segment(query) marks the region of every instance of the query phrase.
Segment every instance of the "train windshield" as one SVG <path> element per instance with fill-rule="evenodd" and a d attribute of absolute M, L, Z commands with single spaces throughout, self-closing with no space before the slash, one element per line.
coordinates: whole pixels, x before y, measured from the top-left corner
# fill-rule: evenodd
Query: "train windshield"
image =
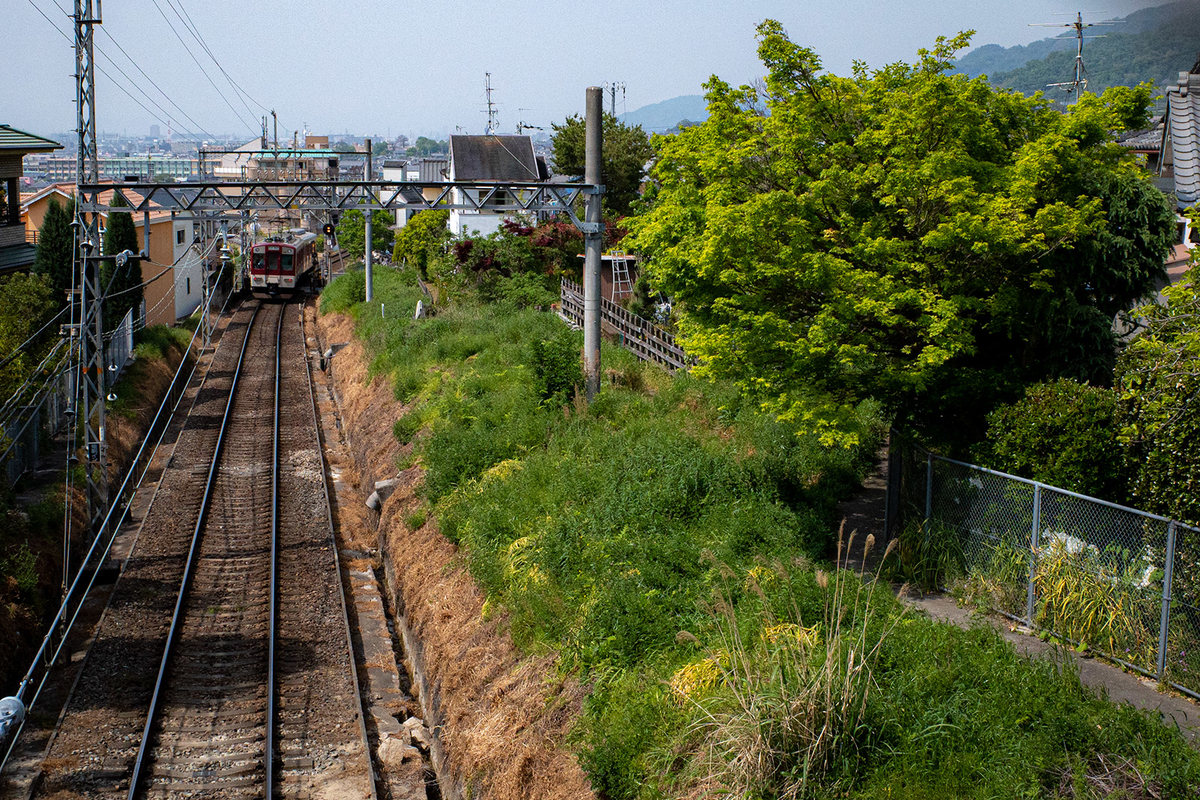
<path fill-rule="evenodd" d="M 293 271 L 293 254 L 285 252 L 281 256 L 280 272 L 287 274 L 291 274 Z"/>
<path fill-rule="evenodd" d="M 265 270 L 265 254 L 260 251 L 253 253 L 252 270 L 260 272 Z"/>

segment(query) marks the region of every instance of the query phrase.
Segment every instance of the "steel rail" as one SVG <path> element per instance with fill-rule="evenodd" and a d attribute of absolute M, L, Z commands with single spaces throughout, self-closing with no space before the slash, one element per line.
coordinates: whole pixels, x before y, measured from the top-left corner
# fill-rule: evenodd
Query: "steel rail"
<path fill-rule="evenodd" d="M 273 423 L 271 539 L 269 599 L 269 639 L 268 644 L 266 738 L 264 758 L 265 774 L 264 797 L 268 800 L 274 798 L 274 767 L 276 702 L 275 697 L 275 672 L 278 602 L 278 590 L 279 486 L 280 398 L 282 331 L 287 307 L 285 303 L 281 308 L 277 325 L 274 383 L 274 408 Z"/>
<path fill-rule="evenodd" d="M 324 432 L 321 425 L 311 360 L 305 343 L 304 360 L 309 392 L 313 424 L 321 466 L 321 485 L 328 532 L 328 539 L 333 557 L 346 644 L 349 656 L 351 680 L 356 701 L 355 708 L 358 718 L 360 734 L 368 764 L 368 777 L 370 792 L 370 800 L 378 800 L 378 789 L 373 755 L 366 723 L 366 711 L 364 707 L 346 597 L 346 591 L 342 576 L 342 569 L 332 510 L 330 477 L 325 448 Z M 303 303 L 301 304 L 299 321 L 302 342 L 308 342 Z"/>
<path fill-rule="evenodd" d="M 23 700 L 25 691 L 31 684 L 38 666 L 44 665 L 45 669 L 32 698 L 26 704 L 26 716 L 8 740 L 7 747 L 0 758 L 1 775 L 28 720 L 28 711 L 35 706 L 68 637 L 83 608 L 83 599 L 72 613 L 67 611 L 72 598 L 81 597 L 85 600 L 90 594 L 100 570 L 93 570 L 81 594 L 76 594 L 85 573 L 83 567 L 90 563 L 105 536 L 96 535 L 46 634 L 23 679 L 15 696 Z M 173 405 L 169 401 L 175 392 L 180 377 L 187 366 L 187 358 L 200 332 L 199 326 L 184 350 L 185 354 L 134 458 L 133 462 L 116 496 L 123 497 L 159 421 L 167 406 L 171 406 L 168 419 L 176 414 L 199 365 L 199 356 L 194 360 L 190 371 Z M 123 524 L 129 513 L 129 503 L 114 503 L 99 528 L 100 532 L 108 529 L 113 512 L 120 512 L 116 522 L 112 527 L 113 535 L 108 538 L 99 554 L 97 564 L 102 563 L 107 557 L 115 541 L 115 533 Z M 163 441 L 170 423 L 169 419 L 165 423 L 134 487 L 134 492 L 139 490 Z M 57 646 L 53 644 L 53 631 L 70 615 Z M 201 389 L 208 380 L 207 369 L 200 383 Z M 228 298 L 217 316 L 223 315 L 229 303 Z M 207 347 L 209 340 L 205 338 L 200 348 Z"/>
<path fill-rule="evenodd" d="M 239 380 L 254 323 L 261 305 L 256 306 L 248 323 L 230 388 L 230 392 L 222 418 L 217 440 L 209 468 L 204 491 L 167 637 L 138 752 L 130 779 L 127 800 L 134 800 L 140 784 L 167 671 L 198 553 L 201 536 L 209 507 L 218 465 Z"/>

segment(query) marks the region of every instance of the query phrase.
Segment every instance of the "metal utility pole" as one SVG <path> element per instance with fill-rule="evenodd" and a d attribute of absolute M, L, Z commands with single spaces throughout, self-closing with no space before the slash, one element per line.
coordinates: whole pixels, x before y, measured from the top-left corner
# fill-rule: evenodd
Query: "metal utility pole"
<path fill-rule="evenodd" d="M 106 465 L 105 410 L 106 376 L 103 331 L 103 301 L 99 275 L 100 261 L 100 213 L 84 214 L 77 203 L 75 221 L 78 242 L 76 299 L 78 309 L 80 374 L 78 407 L 84 431 L 86 512 L 93 537 L 101 533 L 96 526 L 106 515 L 108 508 L 108 490 Z M 95 185 L 99 183 L 98 153 L 96 139 L 94 80 L 93 27 L 101 23 L 99 0 L 75 0 L 74 6 L 78 137 L 76 184 L 76 196 L 83 200 L 80 185 Z"/>
<path fill-rule="evenodd" d="M 585 240 L 584 289 L 584 339 L 585 391 L 589 404 L 599 391 L 601 370 L 600 355 L 601 329 L 600 321 L 601 289 L 600 275 L 602 243 L 601 196 L 601 172 L 603 89 L 597 85 L 586 89 L 585 120 L 585 182 L 597 188 L 585 198 L 585 222 L 583 227 Z"/>
<path fill-rule="evenodd" d="M 368 208 L 363 210 L 365 221 L 365 254 L 364 258 L 365 280 L 365 301 L 370 302 L 373 298 L 372 251 L 372 222 L 373 210 Z M 365 145 L 366 157 L 363 180 L 367 182 L 371 181 L 372 167 L 372 142 L 371 138 L 365 138 Z"/>
<path fill-rule="evenodd" d="M 622 98 L 624 98 L 626 86 L 625 82 L 613 82 L 608 85 L 611 100 L 610 101 L 611 116 L 616 117 L 616 98 L 618 90 L 621 92 Z"/>

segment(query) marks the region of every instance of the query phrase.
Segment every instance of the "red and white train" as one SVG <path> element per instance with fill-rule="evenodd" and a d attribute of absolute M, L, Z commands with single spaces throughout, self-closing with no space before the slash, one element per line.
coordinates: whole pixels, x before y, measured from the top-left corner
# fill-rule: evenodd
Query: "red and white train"
<path fill-rule="evenodd" d="M 250 289 L 255 296 L 266 297 L 292 294 L 306 278 L 316 281 L 319 274 L 315 244 L 318 238 L 316 234 L 300 230 L 296 230 L 282 237 L 276 237 L 252 245 L 250 249 L 249 277 Z"/>

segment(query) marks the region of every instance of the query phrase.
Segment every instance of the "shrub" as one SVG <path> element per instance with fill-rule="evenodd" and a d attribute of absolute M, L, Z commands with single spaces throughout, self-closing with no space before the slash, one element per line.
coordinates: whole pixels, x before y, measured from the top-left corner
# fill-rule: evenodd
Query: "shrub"
<path fill-rule="evenodd" d="M 580 361 L 579 336 L 568 331 L 552 338 L 536 340 L 530 345 L 530 362 L 537 392 L 546 405 L 556 407 L 567 403 L 578 387 L 583 386 L 583 376 Z"/>
<path fill-rule="evenodd" d="M 988 448 L 983 455 L 986 466 L 1080 493 L 1120 503 L 1128 502 L 1130 467 L 1118 438 L 1118 395 L 1110 390 L 1062 379 L 1029 387 L 1023 400 L 998 408 L 988 416 Z"/>
<path fill-rule="evenodd" d="M 392 260 L 397 264 L 404 264 L 417 270 L 421 276 L 428 276 L 427 267 L 431 252 L 435 252 L 449 235 L 446 229 L 450 211 L 440 210 L 426 210 L 415 215 L 396 234 Z"/>
<path fill-rule="evenodd" d="M 365 272 L 361 270 L 351 270 L 335 278 L 321 293 L 320 309 L 323 314 L 338 313 L 346 313 L 354 304 L 365 302 Z"/>
<path fill-rule="evenodd" d="M 1182 281 L 1163 290 L 1167 305 L 1151 304 L 1136 311 L 1145 321 L 1146 331 L 1136 337 L 1118 360 L 1117 381 L 1121 402 L 1122 439 L 1128 443 L 1139 466 L 1132 494 L 1139 507 L 1200 526 L 1200 451 L 1194 445 L 1200 438 L 1200 404 L 1194 400 L 1200 392 L 1200 331 L 1195 322 L 1200 311 L 1200 293 L 1195 285 L 1200 273 L 1194 266 Z"/>

